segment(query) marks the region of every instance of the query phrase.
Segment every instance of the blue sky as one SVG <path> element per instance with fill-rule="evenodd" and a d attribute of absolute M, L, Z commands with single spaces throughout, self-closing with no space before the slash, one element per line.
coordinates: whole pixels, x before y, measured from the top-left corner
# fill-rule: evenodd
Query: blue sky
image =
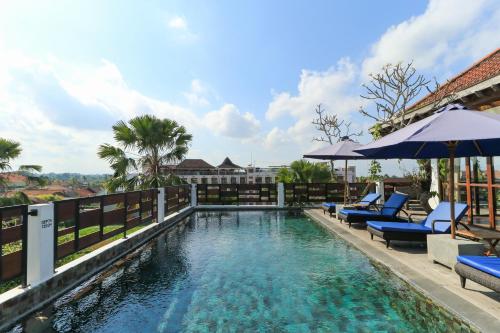
<path fill-rule="evenodd" d="M 98 144 L 112 141 L 110 127 L 114 122 L 146 113 L 172 118 L 187 127 L 194 137 L 189 157 L 205 159 L 216 165 L 227 155 L 240 164 L 248 164 L 251 158 L 259 166 L 286 164 L 320 145 L 311 141 L 315 133 L 312 124 L 314 106 L 322 102 L 327 110 L 352 123 L 355 128 L 366 131 L 372 123 L 359 115 L 361 84 L 367 81 L 367 74 L 377 71 L 384 63 L 413 60 L 420 73 L 443 80 L 462 70 L 500 45 L 500 5 L 495 0 L 371 1 L 168 1 L 5 1 L 0 3 L 0 136 L 20 141 L 25 149 L 18 163 L 39 163 L 46 171 L 95 173 L 109 171 L 107 164 L 96 157 Z M 388 174 L 401 173 L 401 167 L 394 161 L 383 164 Z M 361 174 L 366 170 L 366 162 L 358 162 Z M 402 163 L 405 168 L 413 168 L 413 163 Z M 366 135 L 359 140 L 367 142 L 371 139 Z"/>

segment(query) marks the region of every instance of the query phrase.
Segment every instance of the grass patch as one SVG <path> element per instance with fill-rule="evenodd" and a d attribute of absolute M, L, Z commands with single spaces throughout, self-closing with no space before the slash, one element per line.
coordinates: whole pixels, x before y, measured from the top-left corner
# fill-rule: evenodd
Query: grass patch
<path fill-rule="evenodd" d="M 18 286 L 21 285 L 22 281 L 23 280 L 19 277 L 8 281 L 2 282 L 0 282 L 0 294 L 5 292 Z"/>
<path fill-rule="evenodd" d="M 22 242 L 23 241 L 19 240 L 17 241 L 2 245 L 2 255 L 5 255 L 22 250 Z"/>
<path fill-rule="evenodd" d="M 81 250 L 65 257 L 57 260 L 56 263 L 56 267 L 59 267 L 68 263 L 99 248 L 112 242 L 119 239 L 123 238 L 123 234 L 121 233 L 110 238 L 95 244 L 87 248 Z M 143 225 L 139 225 L 126 231 L 128 235 L 143 228 L 148 224 Z M 112 225 L 104 228 L 105 233 L 113 230 L 118 229 Z M 95 227 L 90 227 L 81 230 L 96 228 L 97 231 L 88 232 L 84 235 L 92 234 L 91 233 L 100 231 L 98 226 Z M 107 227 L 112 227 L 108 230 Z M 121 227 L 119 224 L 118 228 Z"/>

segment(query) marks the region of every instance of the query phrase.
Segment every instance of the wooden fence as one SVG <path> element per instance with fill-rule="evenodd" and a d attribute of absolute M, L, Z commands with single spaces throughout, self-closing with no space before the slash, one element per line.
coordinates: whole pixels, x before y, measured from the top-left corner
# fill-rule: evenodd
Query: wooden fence
<path fill-rule="evenodd" d="M 344 183 L 295 183 L 293 184 L 285 184 L 285 202 L 289 205 L 305 203 L 338 202 L 344 202 Z M 367 184 L 365 183 L 350 183 L 349 186 L 351 202 L 358 200 L 366 188 Z"/>
<path fill-rule="evenodd" d="M 144 225 L 156 221 L 157 215 L 157 189 L 120 193 L 84 198 L 71 199 L 54 202 L 54 260 L 60 259 L 119 234 L 126 236 L 127 231 L 140 225 Z"/>
<path fill-rule="evenodd" d="M 0 282 L 8 281 L 19 277 L 23 278 L 23 285 L 25 285 L 27 248 L 27 205 L 17 205 L 19 206 L 0 207 Z"/>
<path fill-rule="evenodd" d="M 199 205 L 268 205 L 277 203 L 277 184 L 197 184 L 197 201 Z"/>

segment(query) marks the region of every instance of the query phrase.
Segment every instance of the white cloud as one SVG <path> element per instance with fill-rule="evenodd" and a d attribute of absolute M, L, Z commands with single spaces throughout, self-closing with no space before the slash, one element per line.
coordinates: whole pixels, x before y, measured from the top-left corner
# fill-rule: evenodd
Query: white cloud
<path fill-rule="evenodd" d="M 497 2 L 493 0 L 431 0 L 423 14 L 409 19 L 389 28 L 372 47 L 370 55 L 363 62 L 362 71 L 365 77 L 370 73 L 376 73 L 387 63 L 407 62 L 413 60 L 417 69 L 431 69 L 435 71 L 435 66 L 447 65 L 457 60 L 475 58 L 482 56 L 500 45 L 500 9 Z"/>
<path fill-rule="evenodd" d="M 175 29 L 179 29 L 183 30 L 187 29 L 187 23 L 185 19 L 185 18 L 179 16 L 175 16 L 168 21 L 168 26 L 171 28 Z"/>
<path fill-rule="evenodd" d="M 106 162 L 99 160 L 96 154 L 99 143 L 113 142 L 111 125 L 120 120 L 127 120 L 135 116 L 146 113 L 173 119 L 186 126 L 191 133 L 201 127 L 201 121 L 190 109 L 162 100 L 151 98 L 129 87 L 118 68 L 111 62 L 104 60 L 96 66 L 88 66 L 65 63 L 53 58 L 46 60 L 35 60 L 12 50 L 2 50 L 0 66 L 0 128 L 1 136 L 21 142 L 23 150 L 21 157 L 14 162 L 21 164 L 41 164 L 46 171 L 60 171 L 101 172 L 108 169 Z"/>
<path fill-rule="evenodd" d="M 192 32 L 188 25 L 186 18 L 181 16 L 175 16 L 168 18 L 166 24 L 170 32 L 170 35 L 176 40 L 180 42 L 190 43 L 195 41 L 198 39 L 198 35 L 196 33 Z"/>
<path fill-rule="evenodd" d="M 249 138 L 257 134 L 260 128 L 260 122 L 256 119 L 254 115 L 248 112 L 242 114 L 234 104 L 225 104 L 218 110 L 207 113 L 204 118 L 205 126 L 210 130 L 220 135 L 235 138 L 240 138 L 242 139 Z"/>
<path fill-rule="evenodd" d="M 297 95 L 293 95 L 289 92 L 282 92 L 274 95 L 273 100 L 269 105 L 266 114 L 267 120 L 277 120 L 283 117 L 293 118 L 294 123 L 285 130 L 274 128 L 268 134 L 264 144 L 269 147 L 271 142 L 284 142 L 287 135 L 290 141 L 309 146 L 312 139 L 316 134 L 312 121 L 315 117 L 314 109 L 316 105 L 321 104 L 329 113 L 338 115 L 340 119 L 348 119 L 350 113 L 355 112 L 361 103 L 359 96 L 351 91 L 356 82 L 357 76 L 357 70 L 354 64 L 346 57 L 338 61 L 337 66 L 322 72 L 316 71 L 303 70 L 300 77 Z"/>
<path fill-rule="evenodd" d="M 190 91 L 182 93 L 190 105 L 194 107 L 207 107 L 211 105 L 207 97 L 207 95 L 211 94 L 211 92 L 200 79 L 193 79 L 191 83 Z"/>

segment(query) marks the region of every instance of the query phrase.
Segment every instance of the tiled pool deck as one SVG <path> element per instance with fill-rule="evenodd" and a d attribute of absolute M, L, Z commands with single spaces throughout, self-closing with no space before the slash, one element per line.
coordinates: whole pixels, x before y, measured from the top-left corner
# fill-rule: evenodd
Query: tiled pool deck
<path fill-rule="evenodd" d="M 427 258 L 426 247 L 421 245 L 404 242 L 391 242 L 391 248 L 387 249 L 384 242 L 376 237 L 372 241 L 367 230 L 353 227 L 348 229 L 347 224 L 340 223 L 337 219 L 324 215 L 321 209 L 306 209 L 305 213 L 331 231 L 337 234 L 364 252 L 373 260 L 386 266 L 399 276 L 439 304 L 446 307 L 451 311 L 468 320 L 483 332 L 499 332 L 500 324 L 500 295 L 471 281 L 467 281 L 466 289 L 461 288 L 458 275 L 446 267 L 433 263 Z"/>

